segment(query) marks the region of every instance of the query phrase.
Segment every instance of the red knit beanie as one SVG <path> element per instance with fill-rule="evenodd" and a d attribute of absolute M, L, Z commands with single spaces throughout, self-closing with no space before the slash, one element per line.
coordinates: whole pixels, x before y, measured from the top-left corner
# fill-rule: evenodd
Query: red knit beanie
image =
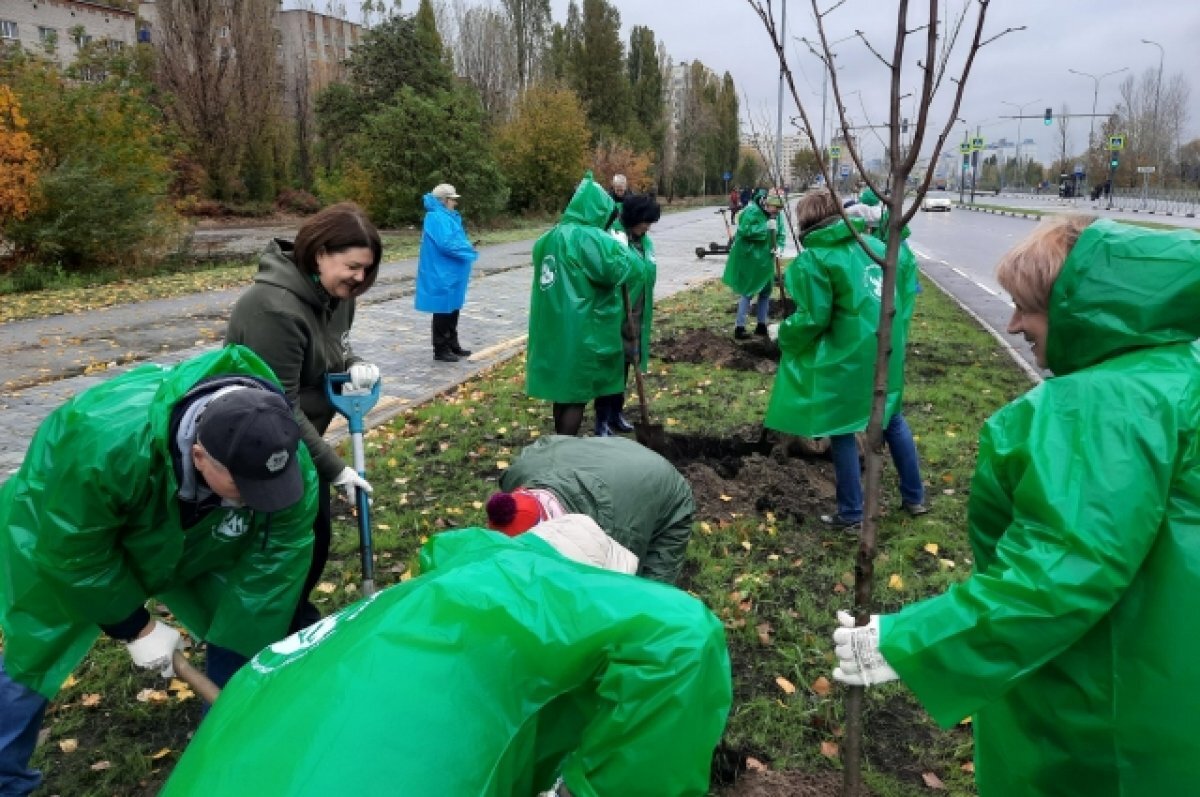
<path fill-rule="evenodd" d="M 510 536 L 515 536 L 528 530 L 537 524 L 542 518 L 541 504 L 533 495 L 523 490 L 519 489 L 511 493 L 496 492 L 486 502 L 486 512 L 488 519 L 488 528 L 499 531 Z"/>

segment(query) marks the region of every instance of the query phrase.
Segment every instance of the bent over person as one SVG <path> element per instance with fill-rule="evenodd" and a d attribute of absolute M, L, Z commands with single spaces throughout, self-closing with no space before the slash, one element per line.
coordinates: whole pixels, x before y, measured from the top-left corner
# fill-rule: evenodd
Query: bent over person
<path fill-rule="evenodd" d="M 689 483 L 667 459 L 631 440 L 614 436 L 585 438 L 548 436 L 525 448 L 500 478 L 501 493 L 493 494 L 486 506 L 489 527 L 514 536 L 543 521 L 569 513 L 585 514 L 597 522 L 604 530 L 639 559 L 638 575 L 673 584 L 680 575 L 692 529 L 694 498 Z"/>
<path fill-rule="evenodd" d="M 1062 217 L 1045 223 L 1001 260 L 996 276 L 1016 305 L 1007 331 L 1026 337 L 1039 364 L 1055 375 L 993 414 L 981 431 L 966 521 L 975 572 L 944 594 L 835 632 L 839 681 L 868 685 L 899 678 L 943 728 L 973 716 L 976 784 L 982 797 L 1151 797 L 1200 794 L 1195 717 L 1200 715 L 1200 637 L 1190 628 L 1200 602 L 1200 313 L 1200 233 L 1191 230 L 1159 231 L 1084 217 Z"/>
<path fill-rule="evenodd" d="M 552 788 L 559 796 L 658 795 L 701 797 L 707 793 L 713 751 L 722 734 L 731 699 L 729 662 L 722 625 L 702 603 L 683 591 L 623 574 L 625 559 L 590 519 L 567 515 L 513 539 L 481 528 L 447 532 L 432 537 L 421 550 L 419 577 L 386 589 L 261 652 L 224 691 L 168 781 L 162 797 L 236 797 L 368 794 L 527 797 Z"/>
<path fill-rule="evenodd" d="M 220 686 L 256 651 L 286 635 L 310 558 L 318 479 L 289 406 L 270 369 L 247 348 L 229 347 L 169 367 L 141 366 L 77 395 L 49 415 L 36 432 L 21 467 L 0 489 L 0 623 L 5 637 L 0 672 L 0 793 L 23 795 L 37 787 L 41 775 L 27 768 L 47 705 L 102 632 L 125 643 L 134 664 L 169 677 L 181 632 L 149 615 L 144 605 L 151 596 L 163 601 L 196 639 L 208 641 L 207 671 Z"/>

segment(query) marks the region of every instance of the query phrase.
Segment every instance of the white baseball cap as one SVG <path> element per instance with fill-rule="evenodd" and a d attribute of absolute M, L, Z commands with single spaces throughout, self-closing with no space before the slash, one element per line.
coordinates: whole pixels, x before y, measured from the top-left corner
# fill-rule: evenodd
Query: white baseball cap
<path fill-rule="evenodd" d="M 439 184 L 431 192 L 434 197 L 438 199 L 458 199 L 460 196 L 453 185 L 449 184 Z"/>

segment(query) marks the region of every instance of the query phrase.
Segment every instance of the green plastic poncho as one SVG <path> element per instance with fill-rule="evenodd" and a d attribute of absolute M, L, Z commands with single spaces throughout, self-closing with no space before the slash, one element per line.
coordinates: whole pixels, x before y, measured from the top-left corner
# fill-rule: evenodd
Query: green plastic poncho
<path fill-rule="evenodd" d="M 781 323 L 777 340 L 782 354 L 764 422 L 767 427 L 793 435 L 819 437 L 864 431 L 869 417 L 881 305 L 882 269 L 864 252 L 843 220 L 810 231 L 803 239 L 804 249 L 785 272 L 785 284 L 796 305 L 796 311 Z M 893 326 L 885 423 L 901 408 L 905 348 L 914 305 L 917 264 L 908 249 L 901 247 L 895 293 L 896 311 Z M 863 238 L 882 257 L 885 246 L 874 237 Z"/>
<path fill-rule="evenodd" d="M 648 368 L 648 357 L 653 318 L 654 301 L 653 294 L 657 277 L 657 266 L 653 242 L 648 235 L 641 237 L 642 252 L 630 243 L 630 257 L 631 269 L 626 283 L 632 302 L 637 303 L 639 294 L 642 298 L 641 307 L 641 320 L 639 338 L 639 355 L 638 366 L 644 373 Z"/>
<path fill-rule="evenodd" d="M 771 282 L 775 274 L 774 249 L 785 248 L 787 243 L 787 225 L 784 210 L 776 216 L 777 229 L 773 240 L 767 225 L 768 217 L 756 200 L 745 207 L 738 217 L 738 226 L 721 280 L 741 296 L 753 296 L 762 292 Z"/>
<path fill-rule="evenodd" d="M 1099 220 L 1081 234 L 1051 292 L 1047 364 L 1057 375 L 1000 410 L 982 429 L 967 521 L 976 568 L 972 577 L 942 595 L 881 618 L 881 652 L 934 718 L 945 727 L 973 714 L 978 788 L 983 797 L 1018 795 L 1037 797 L 1147 797 L 1200 794 L 1195 719 L 1200 713 L 1200 637 L 1190 627 L 1200 607 L 1200 351 L 1200 235 L 1194 231 L 1160 232 Z"/>
<path fill-rule="evenodd" d="M 168 429 L 172 407 L 199 381 L 210 376 L 244 374 L 276 381 L 267 366 L 249 350 L 237 345 L 209 353 L 168 368 L 146 364 L 81 393 L 51 413 L 36 431 L 20 470 L 6 481 L 0 494 L 0 621 L 4 634 L 4 668 L 12 678 L 51 699 L 86 654 L 103 626 L 124 621 L 152 595 L 162 600 L 193 635 L 248 656 L 286 634 L 311 557 L 318 479 L 305 447 L 298 449 L 307 487 L 304 500 L 268 518 L 245 509 L 215 509 L 187 530 L 181 528 L 178 485 L 172 463 Z"/>
<path fill-rule="evenodd" d="M 684 562 L 694 513 L 694 499 L 690 485 L 668 460 L 632 440 L 614 436 L 580 438 L 555 435 L 542 438 L 524 449 L 499 479 L 500 488 L 508 492 L 522 486 L 549 489 L 561 500 L 568 512 L 589 515 L 604 531 L 639 558 L 639 576 L 672 583 L 676 580 Z"/>
<path fill-rule="evenodd" d="M 571 562 L 533 534 L 511 538 L 479 528 L 433 536 L 421 553 L 422 576 L 389 588 L 262 652 L 230 681 L 176 768 L 162 797 L 288 797 L 292 795 L 452 795 L 456 797 L 527 797 L 550 787 L 559 772 L 576 797 L 699 797 L 707 793 L 712 752 L 721 735 L 731 699 L 730 670 L 722 625 L 701 602 L 672 587 Z"/>
<path fill-rule="evenodd" d="M 559 403 L 585 403 L 598 396 L 624 392 L 624 352 L 620 332 L 625 313 L 620 286 L 628 277 L 631 269 L 630 248 L 604 230 L 616 206 L 612 199 L 592 178 L 590 171 L 582 180 L 558 225 L 537 240 L 533 249 L 534 270 L 529 319 L 526 391 L 532 397 Z"/>

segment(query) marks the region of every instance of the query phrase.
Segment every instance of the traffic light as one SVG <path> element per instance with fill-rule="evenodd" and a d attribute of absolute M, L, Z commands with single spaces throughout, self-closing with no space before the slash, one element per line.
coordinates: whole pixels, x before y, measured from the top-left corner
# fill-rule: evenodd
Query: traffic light
<path fill-rule="evenodd" d="M 1053 113 L 1052 108 L 1047 107 L 1045 111 L 1044 118 L 1044 125 L 1049 126 L 1052 124 L 1053 118 Z"/>

